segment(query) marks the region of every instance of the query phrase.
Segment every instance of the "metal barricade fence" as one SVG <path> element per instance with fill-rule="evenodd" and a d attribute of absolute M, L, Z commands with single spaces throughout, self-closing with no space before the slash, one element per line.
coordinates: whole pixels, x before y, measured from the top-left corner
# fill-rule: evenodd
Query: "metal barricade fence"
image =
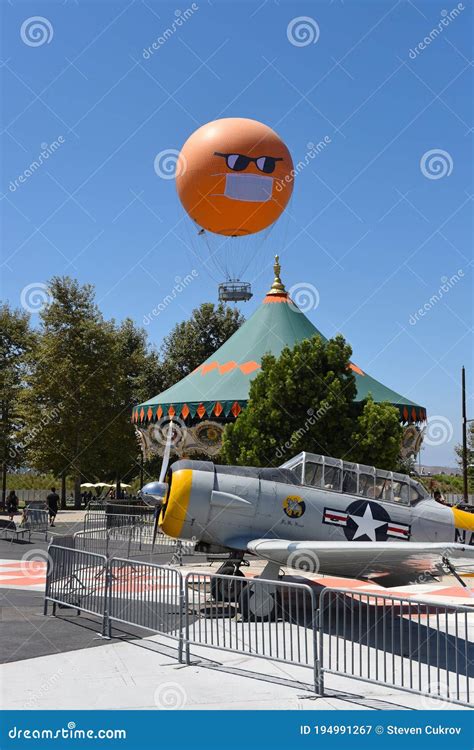
<path fill-rule="evenodd" d="M 49 516 L 48 511 L 44 509 L 35 507 L 27 506 L 25 510 L 25 523 L 32 533 L 39 533 L 44 534 L 46 540 L 47 540 Z"/>
<path fill-rule="evenodd" d="M 446 503 L 452 506 L 459 504 L 464 502 L 464 495 L 460 492 L 458 493 L 444 493 L 444 498 Z M 474 505 L 474 494 L 468 494 L 467 500 L 467 504 Z"/>
<path fill-rule="evenodd" d="M 153 546 L 153 530 L 145 526 L 123 526 L 109 528 L 103 527 L 74 532 L 75 548 L 106 555 L 110 557 L 120 555 L 128 557 L 132 555 L 169 554 L 173 564 L 182 564 L 182 556 L 194 554 L 194 543 L 186 542 L 165 536 L 162 532 L 158 532 Z"/>
<path fill-rule="evenodd" d="M 178 659 L 182 662 L 183 646 L 183 578 L 180 572 L 174 568 L 120 558 L 111 558 L 108 565 L 108 576 L 107 599 L 105 615 L 109 637 L 114 622 L 134 625 L 166 636 L 178 640 Z"/>
<path fill-rule="evenodd" d="M 53 616 L 56 611 L 56 606 L 67 607 L 103 617 L 105 606 L 107 578 L 107 560 L 105 556 L 60 546 L 50 545 L 48 549 L 48 563 L 45 595 L 44 614 L 47 614 L 48 602 L 53 602 Z"/>
<path fill-rule="evenodd" d="M 308 584 L 194 572 L 189 572 L 185 577 L 175 568 L 119 557 L 108 558 L 104 555 L 50 544 L 45 597 L 45 615 L 50 601 L 55 615 L 58 605 L 98 615 L 102 621 L 102 634 L 110 634 L 114 623 L 130 624 L 177 639 L 180 662 L 185 648 L 186 662 L 190 664 L 190 646 L 224 650 L 312 669 L 315 692 L 324 696 L 324 675 L 330 673 L 469 706 L 473 690 L 474 660 L 474 610 L 463 606 L 425 602 L 378 592 L 365 593 L 349 589 L 325 589 L 319 594 Z"/>
<path fill-rule="evenodd" d="M 107 556 L 108 556 L 108 541 L 107 530 L 104 528 L 89 529 L 88 531 L 79 531 L 74 533 L 73 538 L 73 547 L 78 550 L 86 551 Z"/>
<path fill-rule="evenodd" d="M 75 549 L 75 541 L 73 533 L 68 535 L 56 535 L 51 538 L 50 546 L 65 547 Z"/>
<path fill-rule="evenodd" d="M 319 657 L 321 673 L 321 694 L 323 694 L 325 673 L 341 674 L 356 679 L 399 689 L 464 705 L 469 704 L 473 693 L 474 661 L 474 611 L 468 607 L 419 601 L 381 593 L 366 594 L 350 590 L 335 590 L 325 588 L 320 596 Z"/>
<path fill-rule="evenodd" d="M 83 530 L 86 531 L 104 527 L 109 528 L 119 528 L 132 526 L 153 528 L 154 520 L 154 509 L 148 506 L 130 505 L 114 502 L 106 502 L 101 507 L 89 508 L 85 512 Z"/>
<path fill-rule="evenodd" d="M 184 591 L 186 615 L 186 662 L 190 663 L 190 644 L 242 653 L 269 660 L 311 668 L 316 690 L 319 684 L 319 676 L 316 641 L 316 601 L 314 589 L 305 584 L 212 574 L 191 572 L 185 576 Z"/>
<path fill-rule="evenodd" d="M 90 509 L 92 510 L 87 509 L 84 515 L 83 524 L 83 531 L 85 532 L 92 531 L 98 528 L 104 528 L 106 524 L 105 507 L 102 509 L 98 508 Z"/>
<path fill-rule="evenodd" d="M 85 545 L 89 544 L 91 549 L 96 549 L 112 556 L 122 554 L 128 556 L 133 553 L 143 552 L 148 553 L 152 551 L 153 541 L 154 515 L 153 509 L 146 507 L 111 504 L 107 503 L 104 510 L 94 510 L 86 512 L 84 519 L 83 533 L 78 537 L 81 541 L 79 543 Z M 103 549 L 99 548 L 103 537 Z M 90 543 L 85 540 L 90 537 Z"/>

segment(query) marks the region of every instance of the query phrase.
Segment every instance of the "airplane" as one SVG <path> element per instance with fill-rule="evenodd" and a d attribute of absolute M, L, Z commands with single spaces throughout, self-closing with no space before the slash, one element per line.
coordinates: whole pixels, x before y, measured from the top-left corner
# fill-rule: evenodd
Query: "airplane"
<path fill-rule="evenodd" d="M 457 569 L 474 563 L 474 513 L 443 505 L 433 499 L 420 482 L 409 476 L 311 453 L 302 452 L 278 468 L 220 466 L 208 461 L 179 460 L 159 477 L 163 481 L 146 484 L 141 491 L 142 500 L 157 507 L 157 524 L 166 536 L 195 541 L 197 551 L 229 554 L 229 558 L 217 572 L 240 576 L 245 553 L 249 553 L 268 561 L 261 578 L 278 580 L 281 565 L 307 572 L 372 580 L 386 587 L 405 584 L 450 573 L 465 587 Z"/>

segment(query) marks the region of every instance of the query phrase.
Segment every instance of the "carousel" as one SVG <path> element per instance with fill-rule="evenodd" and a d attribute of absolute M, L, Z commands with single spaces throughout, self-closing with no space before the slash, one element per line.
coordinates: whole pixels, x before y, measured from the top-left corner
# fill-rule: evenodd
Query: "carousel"
<path fill-rule="evenodd" d="M 136 427 L 145 460 L 163 452 L 171 422 L 173 451 L 180 456 L 200 455 L 215 456 L 220 450 L 225 425 L 237 419 L 247 404 L 251 381 L 260 372 L 263 354 L 270 353 L 278 357 L 285 346 L 291 348 L 299 341 L 316 336 L 325 337 L 291 299 L 280 278 L 280 263 L 276 255 L 274 268 L 275 278 L 261 305 L 253 314 L 214 354 L 191 373 L 168 389 L 133 409 L 132 420 Z M 426 420 L 426 409 L 379 382 L 355 363 L 351 363 L 357 386 L 356 402 L 364 401 L 370 393 L 376 402 L 389 402 L 399 409 L 400 420 L 405 426 L 402 453 L 405 457 L 418 454 L 422 439 L 420 424 Z"/>

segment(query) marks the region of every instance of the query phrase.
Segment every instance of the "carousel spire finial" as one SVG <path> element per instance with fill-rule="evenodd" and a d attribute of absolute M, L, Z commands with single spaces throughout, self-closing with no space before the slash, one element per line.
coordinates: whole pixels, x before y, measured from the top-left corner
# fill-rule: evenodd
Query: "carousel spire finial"
<path fill-rule="evenodd" d="M 281 267 L 279 260 L 279 256 L 275 254 L 275 262 L 273 267 L 275 276 L 272 286 L 267 295 L 286 295 L 287 293 L 285 288 L 282 282 L 280 277 Z"/>

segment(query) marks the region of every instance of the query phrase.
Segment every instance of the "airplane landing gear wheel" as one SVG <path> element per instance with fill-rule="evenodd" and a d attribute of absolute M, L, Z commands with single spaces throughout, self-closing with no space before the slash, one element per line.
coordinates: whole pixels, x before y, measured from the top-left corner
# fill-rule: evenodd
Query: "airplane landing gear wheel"
<path fill-rule="evenodd" d="M 224 580 L 216 577 L 212 577 L 210 586 L 212 598 L 217 602 L 228 602 L 237 605 L 240 595 L 246 584 L 240 580 Z M 245 578 L 244 572 L 230 565 L 228 569 L 224 568 L 220 574 L 230 575 L 237 579 Z"/>
<path fill-rule="evenodd" d="M 265 622 L 274 621 L 277 616 L 278 607 L 277 602 L 277 593 L 274 587 L 270 586 L 252 587 L 248 586 L 241 592 L 239 602 L 241 615 L 244 620 L 250 622 Z"/>

